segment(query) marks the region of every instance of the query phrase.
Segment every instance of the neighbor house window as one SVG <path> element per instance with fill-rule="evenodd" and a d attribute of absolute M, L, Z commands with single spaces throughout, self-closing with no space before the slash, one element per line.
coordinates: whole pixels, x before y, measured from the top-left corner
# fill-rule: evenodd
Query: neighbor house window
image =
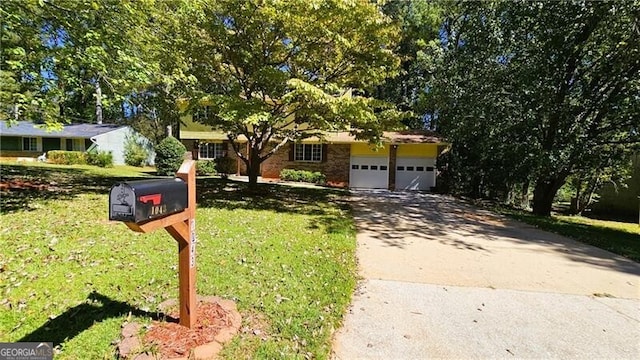
<path fill-rule="evenodd" d="M 199 148 L 199 159 L 213 159 L 222 157 L 226 156 L 225 155 L 224 143 L 200 143 Z"/>
<path fill-rule="evenodd" d="M 65 149 L 68 151 L 84 151 L 84 139 L 66 139 L 65 142 Z"/>
<path fill-rule="evenodd" d="M 38 151 L 37 142 L 37 138 L 33 137 L 23 137 L 23 151 Z"/>
<path fill-rule="evenodd" d="M 193 120 L 196 121 L 202 121 L 208 119 L 209 119 L 210 113 L 211 110 L 209 106 L 204 106 L 196 109 L 193 114 Z"/>
<path fill-rule="evenodd" d="M 297 161 L 322 162 L 322 144 L 295 144 L 295 153 L 294 160 Z"/>

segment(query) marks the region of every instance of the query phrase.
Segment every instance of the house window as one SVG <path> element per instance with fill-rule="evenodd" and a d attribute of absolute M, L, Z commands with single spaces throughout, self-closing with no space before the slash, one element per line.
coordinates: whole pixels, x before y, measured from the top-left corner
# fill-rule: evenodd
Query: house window
<path fill-rule="evenodd" d="M 224 143 L 200 143 L 199 150 L 199 159 L 213 159 L 222 157 L 226 156 L 225 155 Z"/>
<path fill-rule="evenodd" d="M 65 142 L 65 149 L 68 151 L 84 151 L 84 139 L 66 139 Z"/>
<path fill-rule="evenodd" d="M 23 137 L 23 151 L 38 151 L 37 142 L 37 138 L 33 137 Z"/>
<path fill-rule="evenodd" d="M 318 162 L 322 161 L 322 144 L 295 144 L 295 155 L 294 160 L 297 161 Z"/>
<path fill-rule="evenodd" d="M 196 109 L 193 114 L 193 120 L 199 122 L 209 119 L 211 110 L 209 106 L 204 106 Z"/>

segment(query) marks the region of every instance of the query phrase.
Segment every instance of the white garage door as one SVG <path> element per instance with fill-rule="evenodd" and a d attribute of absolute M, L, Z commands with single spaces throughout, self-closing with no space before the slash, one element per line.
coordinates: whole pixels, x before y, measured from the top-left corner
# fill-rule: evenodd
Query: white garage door
<path fill-rule="evenodd" d="M 384 189 L 388 188 L 388 157 L 383 157 L 352 156 L 351 161 L 349 186 L 352 188 L 379 188 Z"/>
<path fill-rule="evenodd" d="M 431 158 L 421 158 L 399 157 L 396 162 L 396 190 L 430 190 L 431 186 L 435 186 L 436 177 L 435 164 L 435 159 Z"/>

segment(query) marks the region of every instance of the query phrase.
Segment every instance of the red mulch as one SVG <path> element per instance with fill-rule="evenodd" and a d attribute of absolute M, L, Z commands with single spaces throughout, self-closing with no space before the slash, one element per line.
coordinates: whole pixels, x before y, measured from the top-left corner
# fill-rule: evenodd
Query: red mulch
<path fill-rule="evenodd" d="M 144 343 L 147 344 L 155 343 L 159 348 L 159 352 L 162 358 L 172 358 L 188 356 L 190 351 L 197 346 L 212 342 L 214 338 L 222 328 L 232 326 L 227 312 L 218 303 L 199 302 L 197 308 L 197 320 L 196 325 L 193 329 L 189 329 L 176 323 L 154 321 L 151 328 L 144 337 Z M 173 313 L 169 315 L 178 319 L 178 313 Z"/>

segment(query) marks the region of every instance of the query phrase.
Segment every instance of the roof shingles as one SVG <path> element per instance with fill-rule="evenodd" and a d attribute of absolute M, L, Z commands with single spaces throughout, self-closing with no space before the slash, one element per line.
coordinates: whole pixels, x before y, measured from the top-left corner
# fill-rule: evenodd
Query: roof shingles
<path fill-rule="evenodd" d="M 43 137 L 81 138 L 87 139 L 125 127 L 121 125 L 107 124 L 74 124 L 64 125 L 63 130 L 59 131 L 47 131 L 38 125 L 25 121 L 21 121 L 9 127 L 5 121 L 0 121 L 0 136 L 20 136 Z"/>

